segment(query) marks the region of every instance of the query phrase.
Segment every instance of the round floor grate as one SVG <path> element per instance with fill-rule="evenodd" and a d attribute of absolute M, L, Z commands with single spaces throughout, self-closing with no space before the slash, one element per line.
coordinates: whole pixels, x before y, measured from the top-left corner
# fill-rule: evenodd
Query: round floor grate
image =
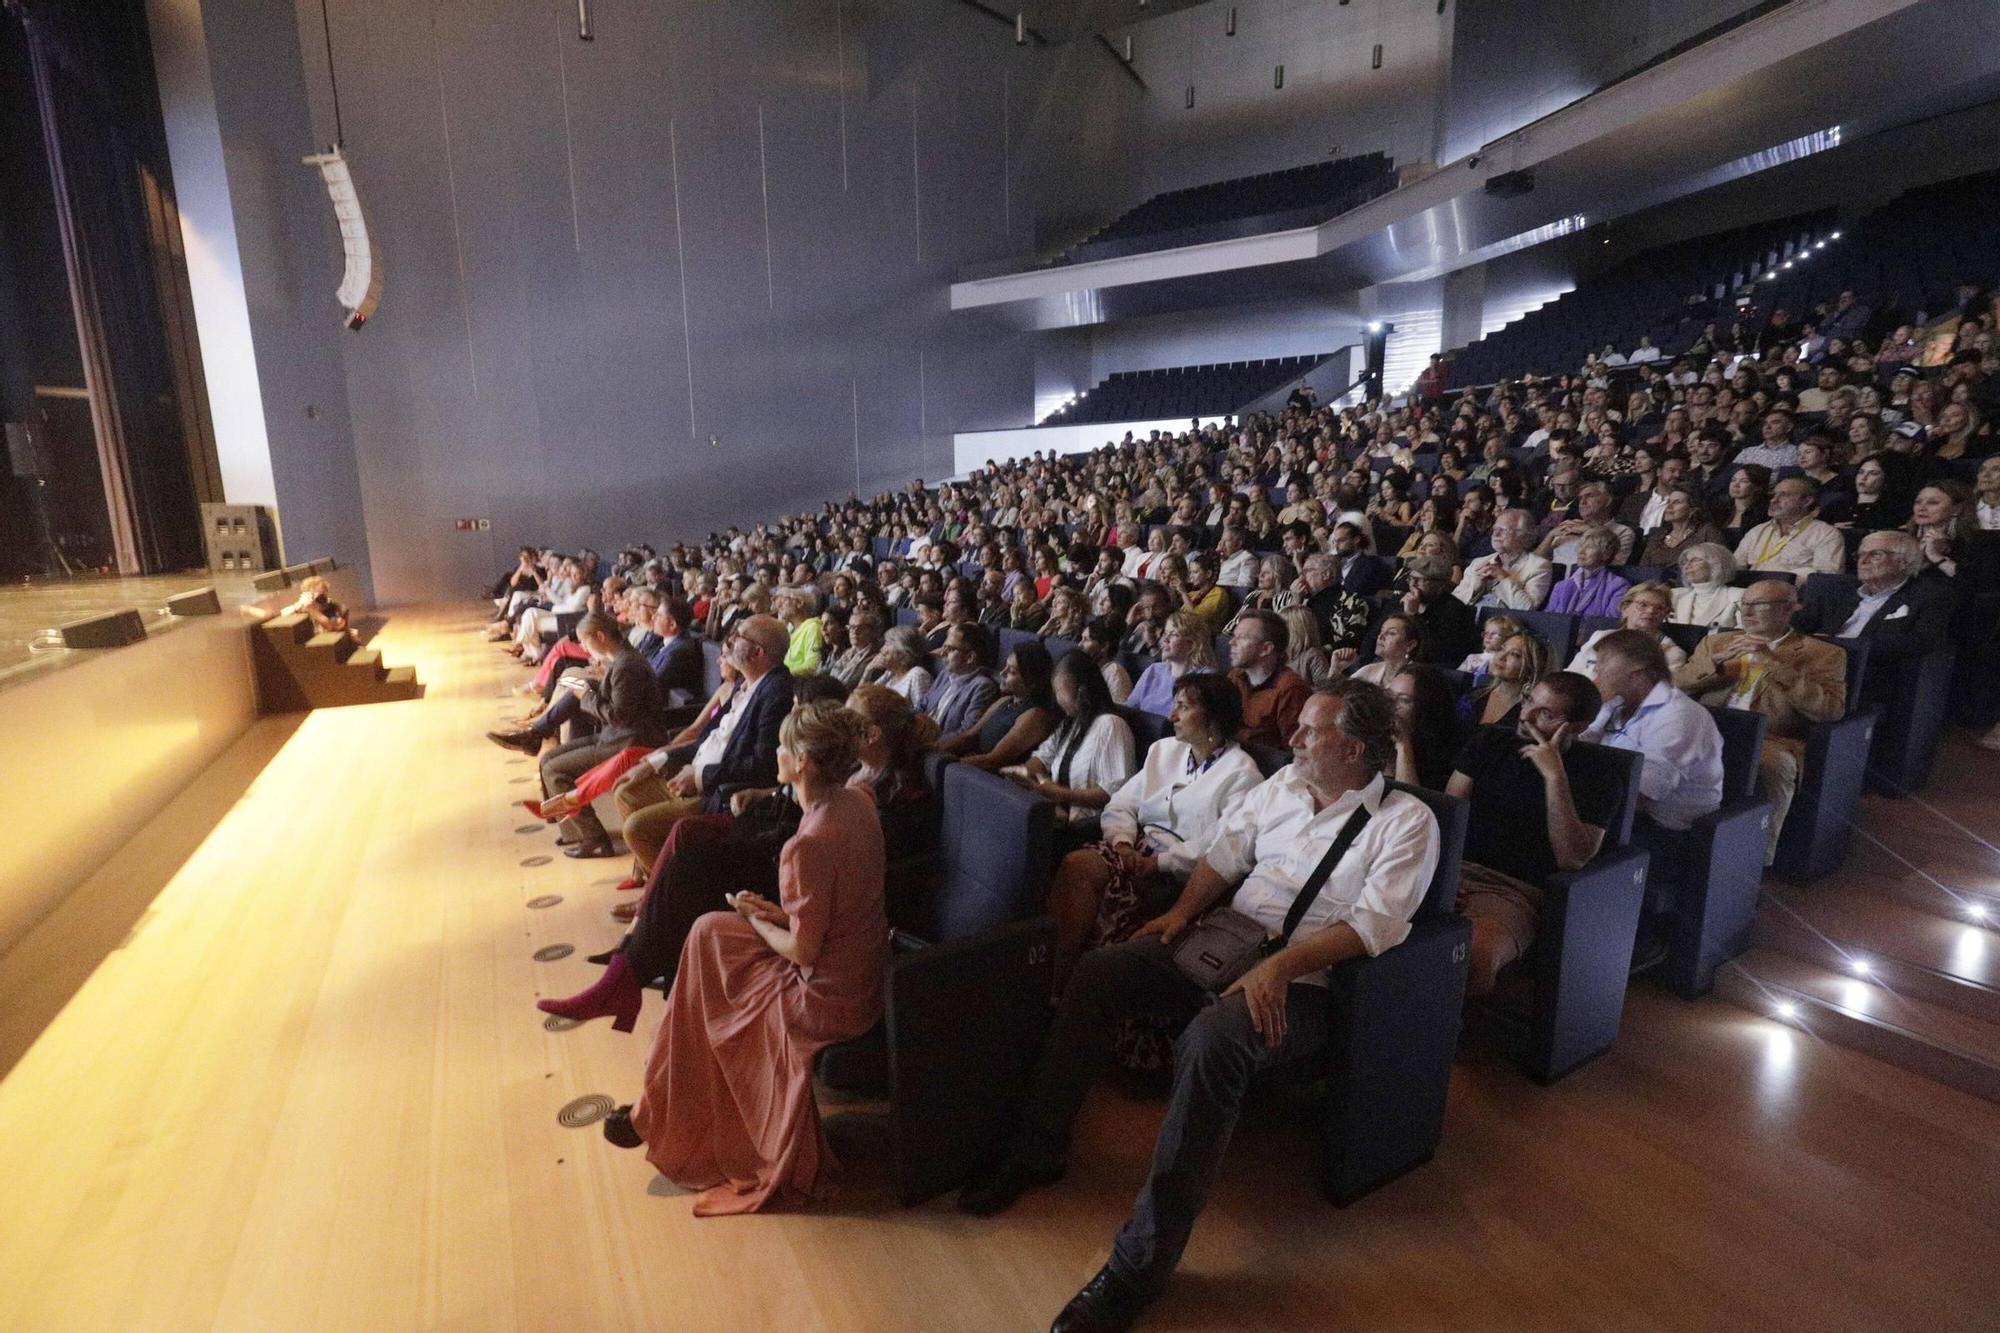
<path fill-rule="evenodd" d="M 579 1020 L 557 1015 L 549 1015 L 542 1025 L 547 1032 L 563 1032 L 582 1026 Z"/>
<path fill-rule="evenodd" d="M 558 1112 L 557 1122 L 566 1128 L 581 1128 L 600 1122 L 614 1110 L 617 1105 L 611 1098 L 602 1094 L 590 1094 L 573 1099 Z"/>
<path fill-rule="evenodd" d="M 529 824 L 527 825 L 517 826 L 514 830 L 515 834 L 524 835 L 531 834 L 542 830 L 547 825 L 543 824 Z"/>
<path fill-rule="evenodd" d="M 522 868 L 531 868 L 551 864 L 552 857 L 545 855 L 538 855 L 525 858 L 518 863 Z"/>
<path fill-rule="evenodd" d="M 547 945 L 535 951 L 532 956 L 538 962 L 551 962 L 563 959 L 571 955 L 574 951 L 574 947 L 566 943 Z"/>
<path fill-rule="evenodd" d="M 549 908 L 563 901 L 561 895 L 546 894 L 529 899 L 526 906 L 537 910 Z"/>

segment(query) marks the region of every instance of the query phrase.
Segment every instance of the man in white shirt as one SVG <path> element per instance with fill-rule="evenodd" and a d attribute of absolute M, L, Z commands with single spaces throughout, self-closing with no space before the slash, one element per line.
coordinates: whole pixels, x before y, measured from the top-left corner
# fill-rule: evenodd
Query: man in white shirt
<path fill-rule="evenodd" d="M 1713 718 L 1704 707 L 1674 687 L 1671 672 L 1658 641 L 1637 630 L 1617 630 L 1598 641 L 1594 676 L 1605 703 L 1583 739 L 1643 754 L 1640 782 L 1640 814 L 1663 829 L 1685 833 L 1698 818 L 1720 808 L 1723 789 L 1722 738 Z"/>
<path fill-rule="evenodd" d="M 1783 479 L 1773 487 L 1768 504 L 1770 518 L 1746 531 L 1734 553 L 1740 569 L 1791 573 L 1799 582 L 1816 573 L 1839 574 L 1844 566 L 1846 550 L 1842 532 L 1817 518 L 1817 486 L 1811 479 L 1802 476 Z"/>
<path fill-rule="evenodd" d="M 1614 499 L 1608 486 L 1598 481 L 1584 481 L 1576 486 L 1574 510 L 1570 517 L 1545 520 L 1543 537 L 1535 553 L 1555 564 L 1570 566 L 1577 563 L 1577 545 L 1584 533 L 1593 528 L 1607 528 L 1614 541 L 1616 548 L 1612 564 L 1625 564 L 1631 560 L 1637 538 L 1632 528 L 1616 520 Z"/>
<path fill-rule="evenodd" d="M 1250 588 L 1255 586 L 1259 562 L 1258 557 L 1247 549 L 1242 527 L 1230 526 L 1223 529 L 1217 548 L 1221 561 L 1218 582 L 1224 586 L 1236 588 Z"/>
<path fill-rule="evenodd" d="M 1628 363 L 1634 365 L 1650 364 L 1660 359 L 1661 353 L 1648 336 L 1642 335 L 1638 346 L 1627 358 Z"/>
<path fill-rule="evenodd" d="M 1394 705 L 1381 688 L 1345 678 L 1311 696 L 1292 740 L 1295 762 L 1237 803 L 1211 835 L 1177 902 L 1128 941 L 1085 954 L 1065 989 L 1015 1141 L 998 1167 L 960 1194 L 960 1210 L 987 1217 L 1005 1210 L 1027 1189 L 1062 1177 L 1071 1125 L 1093 1080 L 1110 1059 L 1113 1029 L 1128 1016 L 1164 1015 L 1186 1026 L 1176 1045 L 1174 1085 L 1147 1181 L 1104 1266 L 1059 1317 L 1058 1327 L 1123 1329 L 1162 1288 L 1180 1258 L 1239 1112 L 1244 1088 L 1257 1070 L 1316 1056 L 1328 1039 L 1328 968 L 1351 959 L 1378 954 L 1404 940 L 1437 866 L 1440 836 L 1428 807 L 1412 796 L 1388 791 L 1382 774 L 1394 755 Z M 1182 933 L 1235 887 L 1234 909 L 1264 925 L 1276 942 L 1298 898 L 1348 822 L 1364 810 L 1369 817 L 1296 923 L 1296 933 L 1213 999 L 1176 969 L 1171 949 Z"/>
<path fill-rule="evenodd" d="M 1473 607 L 1490 606 L 1524 610 L 1539 610 L 1547 600 L 1554 574 L 1549 561 L 1529 550 L 1531 517 L 1525 509 L 1508 509 L 1498 515 L 1490 532 L 1493 553 L 1471 562 L 1455 594 L 1459 600 Z"/>

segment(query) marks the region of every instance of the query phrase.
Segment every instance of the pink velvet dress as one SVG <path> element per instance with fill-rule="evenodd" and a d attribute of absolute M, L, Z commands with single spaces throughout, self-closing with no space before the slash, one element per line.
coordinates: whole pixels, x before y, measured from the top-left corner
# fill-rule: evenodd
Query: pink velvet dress
<path fill-rule="evenodd" d="M 647 1159 L 665 1176 L 698 1194 L 695 1216 L 756 1211 L 770 1205 L 795 1205 L 829 1195 L 834 1159 L 824 1138 L 813 1093 L 813 1060 L 819 1049 L 866 1033 L 879 1018 L 889 949 L 883 885 L 884 847 L 874 804 L 867 790 L 842 788 L 804 818 L 780 855 L 780 902 L 800 942 L 820 942 L 814 966 L 798 967 L 776 954 L 745 919 L 733 911 L 700 916 L 687 940 L 632 1120 L 647 1146 Z"/>

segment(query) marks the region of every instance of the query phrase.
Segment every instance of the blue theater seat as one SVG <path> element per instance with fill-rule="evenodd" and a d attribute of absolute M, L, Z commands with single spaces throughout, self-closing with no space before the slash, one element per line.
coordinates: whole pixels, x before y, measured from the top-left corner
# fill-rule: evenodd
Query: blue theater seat
<path fill-rule="evenodd" d="M 957 763 L 939 763 L 940 818 L 937 885 L 926 899 L 902 904 L 885 991 L 885 1020 L 867 1036 L 823 1050 L 815 1067 L 833 1087 L 876 1092 L 886 1082 L 895 1186 L 900 1200 L 909 1206 L 961 1184 L 997 1142 L 1006 1137 L 1031 1075 L 1046 1023 L 1053 976 L 1054 922 L 1040 915 L 1053 855 L 1054 810 L 1050 803 L 997 776 Z"/>
<path fill-rule="evenodd" d="M 1554 660 L 1565 665 L 1575 652 L 1578 639 L 1577 617 L 1567 613 L 1518 610 L 1482 606 L 1476 611 L 1476 622 L 1482 625 L 1491 616 L 1502 615 L 1512 617 L 1538 636 L 1549 649 Z"/>
<path fill-rule="evenodd" d="M 1653 854 L 1651 877 L 1674 891 L 1674 907 L 1668 930 L 1665 981 L 1675 992 L 1691 1000 L 1709 992 L 1717 966 L 1749 948 L 1758 901 L 1771 813 L 1771 802 L 1757 793 L 1758 762 L 1766 719 L 1760 713 L 1726 708 L 1710 708 L 1724 741 L 1724 795 L 1719 809 L 1695 821 L 1688 833 L 1646 839 Z"/>
<path fill-rule="evenodd" d="M 1438 866 L 1406 940 L 1376 957 L 1355 958 L 1332 969 L 1329 991 L 1331 1041 L 1323 1059 L 1327 1090 L 1319 1159 L 1321 1187 L 1333 1203 L 1343 1206 L 1431 1159 L 1441 1138 L 1450 1072 L 1460 1034 L 1471 930 L 1455 909 L 1468 806 L 1458 798 L 1393 782 L 1390 787 L 1423 800 L 1437 818 L 1441 842 Z"/>
<path fill-rule="evenodd" d="M 1598 855 L 1576 871 L 1559 871 L 1543 881 L 1537 938 L 1524 965 L 1533 984 L 1529 1041 L 1523 1064 L 1534 1079 L 1548 1085 L 1609 1048 L 1619 1033 L 1638 924 L 1643 909 L 1649 854 L 1631 844 L 1643 757 L 1636 752 L 1577 742 L 1571 751 L 1581 781 L 1617 792 L 1616 815 L 1607 828 Z"/>
<path fill-rule="evenodd" d="M 1846 651 L 1846 715 L 1840 719 L 1814 724 L 1808 731 L 1799 785 L 1779 839 L 1772 873 L 1793 881 L 1812 881 L 1834 872 L 1845 860 L 1866 779 L 1868 758 L 1880 710 L 1863 701 L 1870 649 L 1865 640 L 1828 638 Z"/>

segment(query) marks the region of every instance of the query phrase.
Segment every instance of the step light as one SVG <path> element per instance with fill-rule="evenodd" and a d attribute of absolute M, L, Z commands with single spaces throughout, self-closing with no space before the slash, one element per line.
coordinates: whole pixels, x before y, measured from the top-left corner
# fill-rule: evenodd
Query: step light
<path fill-rule="evenodd" d="M 1792 1021 L 1798 1017 L 1798 1007 L 1794 1002 L 1787 1000 L 1781 1000 L 1774 1005 L 1774 1014 L 1781 1021 Z"/>
<path fill-rule="evenodd" d="M 1850 968 L 1857 976 L 1866 977 L 1872 974 L 1872 964 L 1865 958 L 1856 957 L 1850 960 Z"/>

